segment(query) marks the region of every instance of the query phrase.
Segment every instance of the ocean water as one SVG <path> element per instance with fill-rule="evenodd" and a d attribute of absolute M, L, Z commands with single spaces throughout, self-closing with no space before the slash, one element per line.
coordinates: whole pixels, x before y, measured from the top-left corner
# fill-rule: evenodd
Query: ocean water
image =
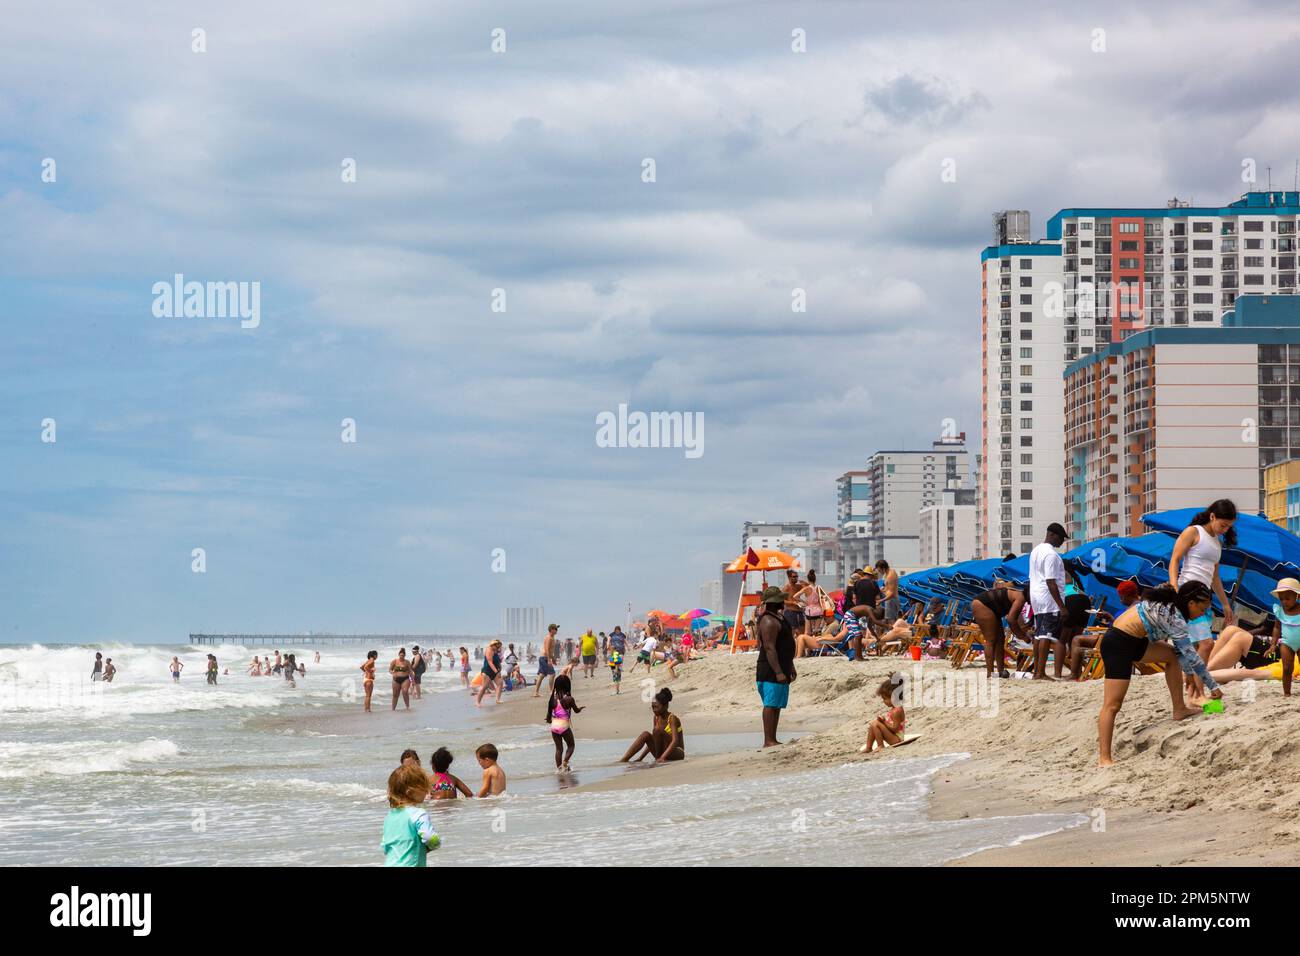
<path fill-rule="evenodd" d="M 1076 814 L 1033 814 L 987 820 L 930 821 L 926 812 L 930 776 L 963 755 L 847 764 L 841 767 L 742 781 L 591 792 L 572 788 L 613 776 L 654 774 L 654 767 L 619 765 L 624 742 L 583 740 L 580 719 L 573 775 L 556 776 L 549 731 L 540 723 L 505 728 L 487 723 L 450 670 L 425 674 L 425 700 L 391 713 L 386 679 L 377 680 L 373 714 L 358 720 L 362 648 L 321 648 L 322 662 L 313 664 L 313 648 L 294 648 L 309 672 L 292 688 L 282 678 L 246 676 L 246 665 L 261 648 L 152 646 L 0 647 L 0 865 L 379 865 L 386 778 L 406 746 L 417 750 L 426 766 L 434 748 L 447 745 L 457 757 L 451 769 L 475 790 L 481 775 L 472 750 L 489 739 L 499 748 L 511 791 L 504 799 L 438 803 L 430 810 L 445 845 L 430 859 L 439 865 L 650 864 L 714 865 L 795 864 L 813 865 L 936 864 L 989 847 L 1004 846 L 1079 824 L 1085 819 Z M 692 756 L 758 747 L 759 734 L 693 735 L 686 727 Z M 96 648 L 113 658 L 119 674 L 109 687 L 88 681 Z M 233 673 L 210 688 L 201 671 L 209 650 Z M 187 664 L 180 684 L 173 684 L 167 666 L 174 653 Z M 591 690 L 578 683 L 576 696 L 608 689 L 598 677 Z M 530 700 L 524 715 L 541 719 L 541 702 Z M 381 666 L 396 649 L 382 648 Z"/>

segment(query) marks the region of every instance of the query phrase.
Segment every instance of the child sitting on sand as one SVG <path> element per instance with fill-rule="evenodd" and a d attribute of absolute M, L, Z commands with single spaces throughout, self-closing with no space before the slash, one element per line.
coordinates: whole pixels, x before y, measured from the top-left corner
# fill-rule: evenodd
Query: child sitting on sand
<path fill-rule="evenodd" d="M 476 757 L 483 772 L 482 786 L 477 796 L 481 798 L 491 796 L 498 796 L 506 793 L 506 777 L 502 769 L 497 762 L 499 754 L 497 749 L 492 743 L 485 743 L 476 749 Z"/>
<path fill-rule="evenodd" d="M 905 713 L 901 703 L 893 704 L 896 684 L 895 677 L 891 676 L 883 681 L 877 690 L 877 694 L 889 708 L 885 713 L 873 719 L 870 725 L 867 742 L 860 748 L 859 753 L 871 753 L 878 747 L 883 750 L 886 746 L 896 746 L 904 741 Z M 901 678 L 897 682 L 901 686 Z"/>
<path fill-rule="evenodd" d="M 403 866 L 426 867 L 427 852 L 438 847 L 441 841 L 433 827 L 427 811 L 420 806 L 429 795 L 429 779 L 419 765 L 404 764 L 392 772 L 388 780 L 388 798 L 391 808 L 385 819 L 382 845 L 385 855 L 385 866 Z"/>
<path fill-rule="evenodd" d="M 472 798 L 474 794 L 462 780 L 448 772 L 454 756 L 444 747 L 436 750 L 430 759 L 433 771 L 430 775 L 431 792 L 430 799 L 437 800 L 456 799 L 458 791 L 466 797 Z"/>

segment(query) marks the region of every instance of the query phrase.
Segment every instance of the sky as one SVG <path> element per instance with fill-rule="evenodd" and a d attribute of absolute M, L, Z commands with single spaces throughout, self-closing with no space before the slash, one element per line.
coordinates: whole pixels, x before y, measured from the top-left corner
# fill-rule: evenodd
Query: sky
<path fill-rule="evenodd" d="M 6 9 L 0 49 L 0 642 L 183 641 L 189 632 L 496 632 L 502 606 L 540 605 L 570 633 L 622 623 L 627 609 L 696 607 L 701 584 L 738 553 L 745 520 L 835 521 L 835 479 L 884 447 L 922 447 L 952 418 L 976 444 L 979 431 L 980 255 L 997 209 L 1029 208 L 1036 236 L 1058 208 L 1161 204 L 1173 196 L 1219 205 L 1244 193 L 1243 160 L 1290 189 L 1300 151 L 1300 102 L 1289 79 L 1300 56 L 1300 16 L 1291 3 L 1084 4 L 789 2 L 258 3 L 44 4 Z M 703 416 L 701 455 L 678 448 L 601 447 L 596 419 L 620 406 Z M 156 315 L 154 284 L 186 281 L 258 283 L 260 320 Z"/>

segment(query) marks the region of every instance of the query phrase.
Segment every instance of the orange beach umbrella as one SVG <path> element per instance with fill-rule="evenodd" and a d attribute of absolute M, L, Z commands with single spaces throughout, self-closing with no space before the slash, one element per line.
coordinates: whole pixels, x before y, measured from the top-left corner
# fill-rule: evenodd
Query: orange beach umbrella
<path fill-rule="evenodd" d="M 726 573 L 739 573 L 755 571 L 762 571 L 790 569 L 799 567 L 799 560 L 793 555 L 773 549 L 763 549 L 755 551 L 752 547 L 745 553 L 740 555 L 727 565 L 725 569 Z"/>

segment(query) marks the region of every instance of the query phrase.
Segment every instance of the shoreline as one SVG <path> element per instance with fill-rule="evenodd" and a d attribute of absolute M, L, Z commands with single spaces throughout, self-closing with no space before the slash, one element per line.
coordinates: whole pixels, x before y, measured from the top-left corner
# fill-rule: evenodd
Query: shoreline
<path fill-rule="evenodd" d="M 614 696 L 604 666 L 589 680 L 576 671 L 573 694 L 584 711 L 575 716 L 575 770 L 584 769 L 583 741 L 630 741 L 652 723 L 648 701 L 661 686 L 674 690 L 672 709 L 683 722 L 688 756 L 684 762 L 643 766 L 567 789 L 598 792 L 756 779 L 855 763 L 968 754 L 967 758 L 934 772 L 928 785 L 928 819 L 935 821 L 974 820 L 1042 813 L 1083 815 L 1083 824 L 1007 846 L 993 847 L 946 862 L 951 866 L 1094 866 L 1267 865 L 1289 863 L 1291 843 L 1300 833 L 1300 753 L 1285 743 L 1300 726 L 1300 709 L 1281 696 L 1280 684 L 1259 681 L 1252 701 L 1239 685 L 1230 694 L 1226 713 L 1173 722 L 1164 680 L 1135 678 L 1115 731 L 1116 766 L 1102 772 L 1096 766 L 1095 722 L 1103 684 L 995 679 L 984 684 L 982 668 L 953 669 L 945 662 L 886 657 L 851 663 L 839 658 L 802 659 L 781 726 L 779 748 L 748 747 L 692 757 L 692 735 L 759 733 L 759 707 L 753 684 L 754 656 L 718 651 L 680 668 L 677 679 L 665 681 L 666 670 L 624 678 L 621 695 Z M 902 751 L 860 755 L 868 718 L 883 709 L 874 691 L 891 671 L 907 673 L 921 705 L 907 704 L 908 731 L 922 736 Z M 544 733 L 543 704 L 529 686 L 477 711 L 465 700 L 466 718 L 490 737 L 497 731 Z M 357 732 L 365 718 L 359 713 L 318 716 L 311 729 Z M 425 727 L 431 715 L 417 710 L 395 724 L 384 720 L 382 734 Z M 974 688 L 968 701 L 927 698 L 925 689 L 958 685 Z"/>

